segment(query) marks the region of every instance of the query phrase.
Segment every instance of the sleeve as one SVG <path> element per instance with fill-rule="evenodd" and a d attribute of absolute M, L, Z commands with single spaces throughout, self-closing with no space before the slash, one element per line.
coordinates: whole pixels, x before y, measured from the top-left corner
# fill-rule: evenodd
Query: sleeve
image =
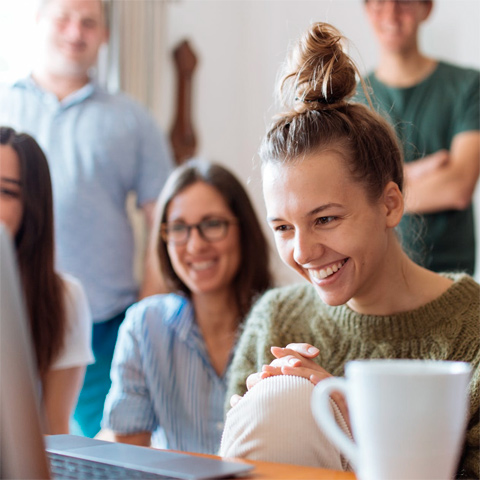
<path fill-rule="evenodd" d="M 273 360 L 273 356 L 270 351 L 270 346 L 283 343 L 279 340 L 279 336 L 274 333 L 279 330 L 273 327 L 274 322 L 277 317 L 277 308 L 274 293 L 271 291 L 264 294 L 255 305 L 246 321 L 244 328 L 236 347 L 234 356 L 229 371 L 229 377 L 226 398 L 226 410 L 230 409 L 230 399 L 233 394 L 243 395 L 247 391 L 246 384 L 246 380 L 249 375 L 260 370 L 264 364 L 268 364 Z"/>
<path fill-rule="evenodd" d="M 169 143 L 165 135 L 160 129 L 151 115 L 146 111 L 143 110 L 139 112 L 138 156 L 137 163 L 137 175 L 135 188 L 137 196 L 137 207 L 140 207 L 146 203 L 156 200 L 165 182 L 173 168 L 173 157 Z"/>
<path fill-rule="evenodd" d="M 129 309 L 125 319 L 120 328 L 112 362 L 111 373 L 112 384 L 105 402 L 102 424 L 102 428 L 108 428 L 119 434 L 126 434 L 144 432 L 153 432 L 158 424 L 146 379 L 142 361 L 142 324 L 145 310 L 137 305 Z"/>
<path fill-rule="evenodd" d="M 470 70 L 465 73 L 465 77 L 461 94 L 461 101 L 458 101 L 456 106 L 455 125 L 453 135 L 468 131 L 480 130 L 480 72 Z"/>
<path fill-rule="evenodd" d="M 465 446 L 461 460 L 457 478 L 480 479 L 480 389 L 480 364 L 476 362 L 476 368 L 474 369 L 470 385 L 470 419 L 467 426 L 466 439 Z"/>
<path fill-rule="evenodd" d="M 92 348 L 92 320 L 90 310 L 84 289 L 79 281 L 72 276 L 62 275 L 62 279 L 64 283 L 65 299 L 65 311 L 67 323 L 63 348 L 59 355 L 53 363 L 51 368 L 56 370 L 88 365 L 94 363 L 94 358 Z"/>

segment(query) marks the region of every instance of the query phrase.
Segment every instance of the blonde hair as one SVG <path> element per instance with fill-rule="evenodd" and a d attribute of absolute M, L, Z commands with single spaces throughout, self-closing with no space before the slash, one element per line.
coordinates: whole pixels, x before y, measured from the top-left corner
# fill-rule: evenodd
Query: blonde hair
<path fill-rule="evenodd" d="M 388 182 L 393 181 L 403 190 L 403 157 L 394 131 L 382 117 L 364 105 L 352 101 L 356 91 L 358 78 L 366 89 L 354 61 L 344 51 L 345 38 L 336 28 L 326 23 L 313 24 L 294 46 L 287 61 L 284 74 L 280 81 L 278 94 L 286 110 L 278 116 L 264 138 L 259 153 L 263 163 L 272 162 L 290 162 L 311 154 L 327 150 L 339 153 L 346 163 L 353 178 L 363 183 L 370 199 L 377 200 Z"/>

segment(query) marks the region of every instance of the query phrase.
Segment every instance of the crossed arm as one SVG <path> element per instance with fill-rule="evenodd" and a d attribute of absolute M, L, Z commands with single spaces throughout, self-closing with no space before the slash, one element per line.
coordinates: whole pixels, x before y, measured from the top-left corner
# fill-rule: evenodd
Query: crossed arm
<path fill-rule="evenodd" d="M 441 150 L 422 159 L 405 165 L 405 207 L 407 212 L 421 214 L 447 210 L 461 210 L 466 208 L 470 205 L 480 172 L 480 131 L 468 131 L 456 135 L 453 140 L 450 151 Z"/>

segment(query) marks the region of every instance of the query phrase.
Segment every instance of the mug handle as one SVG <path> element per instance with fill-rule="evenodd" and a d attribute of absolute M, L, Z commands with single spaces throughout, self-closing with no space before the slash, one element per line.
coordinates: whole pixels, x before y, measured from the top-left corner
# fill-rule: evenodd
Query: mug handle
<path fill-rule="evenodd" d="M 343 378 L 328 378 L 321 381 L 317 384 L 313 390 L 312 401 L 312 411 L 315 419 L 319 425 L 330 439 L 348 459 L 353 467 L 356 468 L 358 464 L 357 460 L 358 456 L 358 448 L 352 440 L 344 433 L 335 420 L 333 412 L 330 403 L 330 394 L 333 392 L 340 392 L 346 395 L 347 387 L 347 381 Z"/>

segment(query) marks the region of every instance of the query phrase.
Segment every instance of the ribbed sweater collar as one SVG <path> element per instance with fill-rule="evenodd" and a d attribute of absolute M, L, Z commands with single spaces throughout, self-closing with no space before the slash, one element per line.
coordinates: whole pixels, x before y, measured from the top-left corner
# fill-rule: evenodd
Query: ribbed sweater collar
<path fill-rule="evenodd" d="M 386 316 L 359 314 L 345 305 L 335 307 L 325 306 L 329 316 L 338 326 L 348 334 L 357 336 L 365 339 L 377 341 L 394 338 L 399 340 L 404 339 L 420 338 L 433 330 L 438 326 L 444 331 L 446 322 L 455 320 L 463 310 L 467 310 L 469 305 L 465 300 L 469 298 L 478 300 L 479 292 L 479 287 L 472 278 L 464 274 L 444 274 L 455 282 L 447 291 L 435 300 L 414 310 Z"/>

